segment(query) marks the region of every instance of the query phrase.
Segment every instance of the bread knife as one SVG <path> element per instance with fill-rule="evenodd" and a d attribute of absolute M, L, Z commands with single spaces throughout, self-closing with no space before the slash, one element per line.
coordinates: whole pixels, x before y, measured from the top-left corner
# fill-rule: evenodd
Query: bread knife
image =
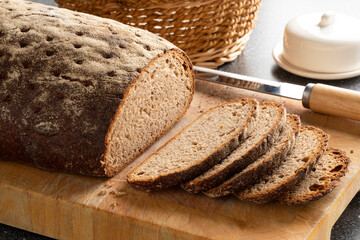
<path fill-rule="evenodd" d="M 301 100 L 304 107 L 312 110 L 312 111 L 324 114 L 346 118 L 360 121 L 360 92 L 318 83 L 310 83 L 305 86 L 256 78 L 233 73 L 210 69 L 204 67 L 194 66 L 194 70 L 196 71 L 196 79 L 242 88 L 279 96 L 294 99 Z M 236 82 L 240 82 L 243 84 L 236 84 Z M 253 84 L 244 84 L 244 82 L 249 83 Z"/>

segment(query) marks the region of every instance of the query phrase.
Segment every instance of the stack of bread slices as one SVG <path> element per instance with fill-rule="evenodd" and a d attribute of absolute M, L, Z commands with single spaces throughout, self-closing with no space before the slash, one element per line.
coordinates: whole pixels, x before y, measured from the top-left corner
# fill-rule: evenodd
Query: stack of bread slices
<path fill-rule="evenodd" d="M 221 197 L 231 194 L 242 200 L 246 200 L 261 203 L 276 201 L 283 204 L 294 204 L 305 203 L 323 196 L 332 190 L 340 178 L 345 175 L 350 161 L 343 151 L 328 147 L 329 136 L 321 130 L 315 127 L 302 125 L 298 116 L 287 113 L 285 108 L 280 104 L 273 102 L 259 102 L 254 99 L 238 99 L 224 103 L 207 111 L 134 169 L 129 175 L 127 179 L 131 186 L 137 189 L 146 191 L 176 186 L 180 186 L 188 192 L 197 193 L 201 192 L 210 197 Z"/>

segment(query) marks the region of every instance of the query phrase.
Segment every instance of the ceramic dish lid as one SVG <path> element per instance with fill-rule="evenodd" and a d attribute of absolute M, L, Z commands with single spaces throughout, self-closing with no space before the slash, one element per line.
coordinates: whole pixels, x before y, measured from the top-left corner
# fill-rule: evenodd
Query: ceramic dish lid
<path fill-rule="evenodd" d="M 283 42 L 279 43 L 274 49 L 273 56 L 276 62 L 284 69 L 295 74 L 307 77 L 323 79 L 335 79 L 351 77 L 360 75 L 360 20 L 330 11 L 323 13 L 311 13 L 299 16 L 289 21 L 285 28 Z"/>

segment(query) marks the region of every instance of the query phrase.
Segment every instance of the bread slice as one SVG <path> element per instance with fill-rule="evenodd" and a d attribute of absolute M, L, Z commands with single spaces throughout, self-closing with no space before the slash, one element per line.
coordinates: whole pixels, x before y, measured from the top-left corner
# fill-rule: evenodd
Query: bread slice
<path fill-rule="evenodd" d="M 168 142 L 138 166 L 128 175 L 127 180 L 131 186 L 137 189 L 144 190 L 174 186 L 189 180 L 205 171 L 225 157 L 240 144 L 240 140 L 247 137 L 251 129 L 258 112 L 258 102 L 254 99 L 240 99 L 238 100 L 232 100 L 207 111 Z"/>
<path fill-rule="evenodd" d="M 299 117 L 295 115 L 287 114 L 286 125 L 281 132 L 267 152 L 259 158 L 254 162 L 238 173 L 233 176 L 229 179 L 222 183 L 218 186 L 208 190 L 204 194 L 210 197 L 219 197 L 227 195 L 234 191 L 237 191 L 244 188 L 249 185 L 256 183 L 265 174 L 271 174 L 272 169 L 276 168 L 292 149 L 301 126 L 300 119 Z"/>
<path fill-rule="evenodd" d="M 247 139 L 235 150 L 223 160 L 208 170 L 187 183 L 182 184 L 182 187 L 189 192 L 198 192 L 205 191 L 219 184 L 254 161 L 260 156 L 265 153 L 270 146 L 272 142 L 279 134 L 285 124 L 286 118 L 286 110 L 282 105 L 274 102 L 262 102 L 259 107 L 259 115 L 255 125 L 255 129 Z"/>
<path fill-rule="evenodd" d="M 2 159 L 22 162 L 44 169 L 98 176 L 113 176 L 125 167 L 151 145 L 179 119 L 184 115 L 190 105 L 194 92 L 194 75 L 191 63 L 185 53 L 169 42 L 149 32 L 111 20 L 27 1 L 8 0 L 0 2 L 0 150 Z"/>
<path fill-rule="evenodd" d="M 336 187 L 339 179 L 344 176 L 348 169 L 348 165 L 350 164 L 350 159 L 346 156 L 344 152 L 340 150 L 332 148 L 328 148 L 327 150 L 303 181 L 302 181 L 294 188 L 286 192 L 280 196 L 277 200 L 282 204 L 302 204 L 314 200 L 318 199 L 323 196 L 327 194 Z"/>
<path fill-rule="evenodd" d="M 245 189 L 234 193 L 236 197 L 242 200 L 247 200 L 259 203 L 265 203 L 272 200 L 296 185 L 296 184 L 304 179 L 307 173 L 312 169 L 314 165 L 323 154 L 327 147 L 329 136 L 319 129 L 311 126 L 302 126 L 294 147 L 290 153 L 281 163 L 279 167 L 275 169 L 270 175 L 266 175 L 256 184 L 249 186 Z"/>

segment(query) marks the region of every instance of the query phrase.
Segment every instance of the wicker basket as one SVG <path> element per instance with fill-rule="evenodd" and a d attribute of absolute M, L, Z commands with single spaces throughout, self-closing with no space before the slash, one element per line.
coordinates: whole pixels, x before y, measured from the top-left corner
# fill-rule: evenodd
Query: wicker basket
<path fill-rule="evenodd" d="M 188 54 L 195 65 L 213 68 L 235 59 L 241 52 L 249 38 L 251 32 L 255 25 L 256 14 L 260 7 L 261 0 L 196 0 L 192 1 L 182 0 L 73 0 L 56 0 L 60 6 L 73 10 L 80 11 L 100 16 L 117 20 L 130 25 L 148 30 L 161 36 L 173 43 L 183 50 Z"/>

